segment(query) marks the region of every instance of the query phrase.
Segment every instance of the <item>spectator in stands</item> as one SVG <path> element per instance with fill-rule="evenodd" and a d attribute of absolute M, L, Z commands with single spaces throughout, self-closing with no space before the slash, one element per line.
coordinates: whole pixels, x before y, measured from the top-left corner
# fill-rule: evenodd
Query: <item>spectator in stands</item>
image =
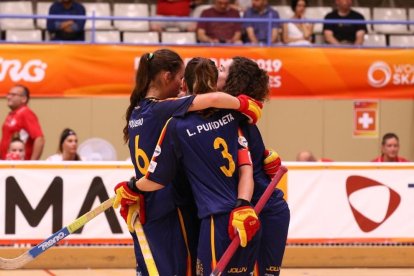
<path fill-rule="evenodd" d="M 20 160 L 20 161 L 25 159 L 25 146 L 23 142 L 23 141 L 18 138 L 13 138 L 9 145 L 8 152 L 6 156 L 6 160 Z"/>
<path fill-rule="evenodd" d="M 84 40 L 84 28 L 86 20 L 82 19 L 47 19 L 47 30 L 49 31 L 51 40 L 79 41 Z M 56 0 L 51 6 L 49 10 L 49 15 L 86 15 L 85 9 L 83 5 L 73 0 Z"/>
<path fill-rule="evenodd" d="M 236 22 L 198 22 L 197 29 L 197 37 L 200 42 L 219 43 L 242 43 L 241 38 L 241 24 Z M 239 12 L 229 6 L 230 4 L 230 0 L 215 0 L 213 7 L 210 8 L 203 11 L 201 15 L 202 18 L 214 17 L 219 18 L 240 18 Z"/>
<path fill-rule="evenodd" d="M 157 6 L 156 16 L 163 17 L 173 16 L 176 17 L 182 17 L 184 18 L 190 16 L 190 8 L 191 0 L 157 0 Z M 158 22 L 153 20 L 150 24 L 151 26 L 151 30 L 154 31 L 161 32 L 166 29 L 171 28 L 177 28 L 181 31 L 190 31 L 194 32 L 196 25 L 194 22 L 172 21 L 162 21 Z"/>
<path fill-rule="evenodd" d="M 296 161 L 303 162 L 330 162 L 334 161 L 332 159 L 324 158 L 316 159 L 312 152 L 307 150 L 303 151 L 302 151 L 297 154 Z"/>
<path fill-rule="evenodd" d="M 11 140 L 16 137 L 23 141 L 25 145 L 25 160 L 39 160 L 43 151 L 44 143 L 44 138 L 42 130 L 37 117 L 31 109 L 27 105 L 30 98 L 30 93 L 27 87 L 20 85 L 15 85 L 10 90 L 6 97 L 8 107 L 11 109 L 2 126 L 2 137 L 0 143 L 0 158 L 5 159 Z"/>
<path fill-rule="evenodd" d="M 365 24 L 357 24 L 341 23 L 329 24 L 325 23 L 323 29 L 324 38 L 327 43 L 335 45 L 342 44 L 347 44 L 362 45 L 364 41 L 364 36 L 367 32 L 367 28 Z M 337 20 L 365 20 L 363 15 L 351 9 L 352 5 L 352 0 L 336 0 L 337 9 L 334 10 L 326 15 L 324 19 Z"/>
<path fill-rule="evenodd" d="M 270 18 L 275 19 L 279 19 L 279 15 L 277 11 L 276 11 L 268 5 L 268 0 L 252 0 L 252 4 L 250 8 L 246 10 L 244 14 L 244 18 L 263 18 L 267 19 Z M 244 27 L 247 37 L 247 41 L 254 44 L 263 43 L 268 43 L 268 23 L 250 22 L 246 22 L 243 27 Z M 277 43 L 280 31 L 280 27 L 278 23 L 274 22 L 272 24 L 271 39 L 271 43 Z"/>
<path fill-rule="evenodd" d="M 290 22 L 283 24 L 283 42 L 287 44 L 294 45 L 310 45 L 313 32 L 313 24 L 307 23 L 297 23 Z M 297 20 L 304 19 L 305 10 L 309 0 L 291 0 L 291 7 L 294 13 L 292 18 Z"/>
<path fill-rule="evenodd" d="M 81 161 L 81 159 L 77 152 L 78 145 L 78 141 L 76 133 L 71 129 L 67 128 L 62 131 L 60 137 L 58 149 L 58 153 L 48 157 L 46 160 L 49 161 Z"/>
<path fill-rule="evenodd" d="M 371 161 L 374 162 L 409 162 L 408 160 L 398 155 L 400 146 L 399 144 L 399 140 L 398 136 L 394 133 L 387 133 L 382 137 L 381 155 L 373 160 Z"/>

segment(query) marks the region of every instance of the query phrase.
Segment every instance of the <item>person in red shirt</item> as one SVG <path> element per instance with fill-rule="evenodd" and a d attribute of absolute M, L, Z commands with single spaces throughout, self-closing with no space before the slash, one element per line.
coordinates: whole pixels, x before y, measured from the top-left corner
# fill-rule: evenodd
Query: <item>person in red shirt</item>
<path fill-rule="evenodd" d="M 381 155 L 371 161 L 372 162 L 409 162 L 408 160 L 400 156 L 398 156 L 400 146 L 399 144 L 399 140 L 398 136 L 394 133 L 387 133 L 382 137 Z"/>
<path fill-rule="evenodd" d="M 206 43 L 242 43 L 241 38 L 241 24 L 237 22 L 198 22 L 197 27 L 197 37 L 200 42 Z M 240 12 L 230 7 L 230 0 L 215 0 L 213 7 L 210 8 L 203 11 L 200 17 L 205 18 L 240 18 Z"/>
<path fill-rule="evenodd" d="M 156 13 L 156 17 L 190 17 L 190 10 L 191 0 L 157 0 Z M 194 22 L 170 20 L 171 21 L 153 21 L 150 23 L 152 31 L 162 32 L 166 29 L 177 28 L 181 31 L 195 31 L 195 24 Z"/>
<path fill-rule="evenodd" d="M 39 160 L 43 151 L 44 143 L 44 136 L 37 117 L 31 109 L 27 105 L 30 98 L 30 93 L 27 87 L 20 85 L 16 85 L 11 88 L 9 92 L 6 96 L 8 106 L 11 110 L 2 126 L 2 137 L 0 143 L 0 158 L 5 160 L 9 145 L 12 139 L 17 137 L 25 143 L 25 160 Z"/>

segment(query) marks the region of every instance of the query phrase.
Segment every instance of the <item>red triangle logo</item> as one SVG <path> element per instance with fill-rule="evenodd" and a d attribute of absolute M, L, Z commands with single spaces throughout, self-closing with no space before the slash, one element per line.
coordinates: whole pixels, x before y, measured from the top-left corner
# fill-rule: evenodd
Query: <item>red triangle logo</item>
<path fill-rule="evenodd" d="M 366 232 L 370 232 L 374 230 L 384 223 L 394 212 L 397 208 L 401 202 L 401 198 L 399 194 L 395 191 L 389 187 L 381 183 L 366 177 L 358 176 L 351 176 L 347 178 L 346 183 L 347 198 L 355 219 L 358 225 L 362 231 Z M 356 191 L 370 187 L 374 186 L 379 186 L 386 187 L 389 191 L 390 195 L 387 210 L 385 215 L 382 221 L 376 222 L 372 220 L 365 216 L 355 208 L 350 201 L 350 195 Z"/>

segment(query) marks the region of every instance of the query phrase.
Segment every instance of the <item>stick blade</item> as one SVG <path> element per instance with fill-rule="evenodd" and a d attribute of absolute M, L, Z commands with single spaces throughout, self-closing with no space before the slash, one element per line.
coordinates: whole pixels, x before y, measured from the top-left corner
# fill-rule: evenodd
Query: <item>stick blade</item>
<path fill-rule="evenodd" d="M 32 260 L 33 259 L 27 252 L 24 254 L 20 255 L 20 256 L 13 259 L 9 259 L 1 258 L 0 256 L 0 269 L 11 270 L 21 268 Z"/>

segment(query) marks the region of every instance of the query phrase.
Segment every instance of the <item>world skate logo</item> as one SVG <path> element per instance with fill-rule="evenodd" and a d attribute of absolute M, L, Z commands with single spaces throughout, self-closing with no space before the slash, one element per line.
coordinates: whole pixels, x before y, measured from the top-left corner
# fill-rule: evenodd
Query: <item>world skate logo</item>
<path fill-rule="evenodd" d="M 367 75 L 368 79 L 368 83 L 373 87 L 378 88 L 384 87 L 389 84 L 397 86 L 410 86 L 414 85 L 414 64 L 389 64 L 383 61 L 377 61 L 372 63 L 368 70 L 368 74 Z"/>
<path fill-rule="evenodd" d="M 364 232 L 370 232 L 374 230 L 384 223 L 395 211 L 401 202 L 401 196 L 396 191 L 385 185 L 372 179 L 360 176 L 350 176 L 346 181 L 346 191 L 349 204 L 355 219 L 360 229 Z"/>
<path fill-rule="evenodd" d="M 4 81 L 8 77 L 14 82 L 18 82 L 22 81 L 29 82 L 41 82 L 45 78 L 47 65 L 46 63 L 39 59 L 33 59 L 23 63 L 19 60 L 15 59 L 7 60 L 1 57 L 0 58 L 0 81 Z"/>

